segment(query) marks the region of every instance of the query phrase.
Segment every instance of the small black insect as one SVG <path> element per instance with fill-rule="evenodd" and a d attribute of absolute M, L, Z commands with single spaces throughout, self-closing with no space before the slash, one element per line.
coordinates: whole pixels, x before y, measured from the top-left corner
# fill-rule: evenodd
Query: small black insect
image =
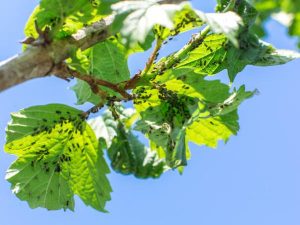
<path fill-rule="evenodd" d="M 61 168 L 59 164 L 57 164 L 55 168 L 55 172 L 59 172 L 57 173 L 61 172 Z"/>

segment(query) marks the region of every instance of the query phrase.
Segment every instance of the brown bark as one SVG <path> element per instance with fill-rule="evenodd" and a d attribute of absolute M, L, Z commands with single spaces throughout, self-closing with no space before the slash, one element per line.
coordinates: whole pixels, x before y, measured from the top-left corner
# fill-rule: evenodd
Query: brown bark
<path fill-rule="evenodd" d="M 27 49 L 22 53 L 0 63 L 0 92 L 21 83 L 34 78 L 43 77 L 51 74 L 56 65 L 60 65 L 64 60 L 68 58 L 72 50 L 79 48 L 83 50 L 88 48 L 104 40 L 111 35 L 109 29 L 113 20 L 113 15 L 106 18 L 78 31 L 77 33 L 66 39 L 55 41 L 50 43 L 29 45 Z M 174 4 L 182 2 L 184 0 L 165 0 L 160 3 Z"/>
<path fill-rule="evenodd" d="M 90 26 L 80 30 L 75 34 L 68 38 L 63 40 L 59 40 L 48 44 L 43 44 L 35 46 L 31 45 L 22 53 L 0 63 L 0 92 L 6 89 L 28 80 L 39 77 L 43 77 L 49 75 L 54 67 L 67 59 L 72 51 L 77 48 L 86 49 L 101 41 L 105 40 L 109 35 L 109 28 L 113 19 L 112 17 L 108 17 L 104 20 L 98 21 Z"/>

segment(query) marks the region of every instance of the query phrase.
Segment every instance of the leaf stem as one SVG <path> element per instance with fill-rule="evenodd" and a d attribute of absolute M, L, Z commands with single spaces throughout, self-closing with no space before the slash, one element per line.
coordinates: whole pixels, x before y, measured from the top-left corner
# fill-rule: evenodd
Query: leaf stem
<path fill-rule="evenodd" d="M 149 73 L 149 72 L 152 67 L 150 65 L 149 69 L 143 71 L 142 76 L 141 74 L 139 78 L 148 76 L 147 77 L 146 82 L 147 82 L 152 79 L 154 79 L 157 75 L 165 73 L 164 72 L 164 71 L 171 68 L 177 64 L 184 58 L 185 58 L 188 53 L 200 45 L 210 31 L 210 27 L 208 26 L 207 26 L 199 33 L 193 36 L 192 38 L 184 47 L 174 54 L 167 57 L 167 59 L 163 58 L 154 66 L 153 70 Z M 141 79 L 138 79 L 137 83 L 136 81 L 136 86 L 145 84 L 145 80 Z"/>
<path fill-rule="evenodd" d="M 82 113 L 82 116 L 85 120 L 88 119 L 89 115 L 92 113 L 97 113 L 104 105 L 102 102 L 92 107 L 88 110 Z"/>
<path fill-rule="evenodd" d="M 209 34 L 211 30 L 210 26 L 206 26 L 202 31 L 192 37 L 192 39 L 181 49 L 173 55 L 171 55 L 165 60 L 164 58 L 159 61 L 155 66 L 153 71 L 149 74 L 148 74 L 152 67 L 157 54 L 163 42 L 161 39 L 157 39 L 157 42 L 153 52 L 150 57 L 143 71 L 138 73 L 130 80 L 126 83 L 125 88 L 126 90 L 134 88 L 139 85 L 143 85 L 148 82 L 148 80 L 155 78 L 158 74 L 162 74 L 166 70 L 171 68 L 181 61 L 188 53 L 200 45 L 208 34 Z M 226 12 L 232 10 L 239 0 L 231 0 L 227 7 L 221 12 Z M 148 79 L 145 80 L 140 78 L 146 77 L 148 75 Z"/>
<path fill-rule="evenodd" d="M 136 87 L 136 83 L 140 80 L 140 78 L 146 75 L 150 70 L 153 65 L 153 64 L 156 59 L 158 55 L 158 53 L 163 43 L 163 40 L 159 38 L 159 39 L 156 40 L 156 43 L 154 48 L 146 64 L 145 68 L 141 71 L 140 71 L 134 75 L 131 79 L 126 82 L 124 89 L 127 90 L 132 89 Z"/>
<path fill-rule="evenodd" d="M 163 40 L 159 38 L 158 40 L 157 38 L 156 44 L 153 51 L 148 60 L 144 69 L 143 70 L 142 74 L 147 74 L 151 68 L 154 62 L 158 55 L 157 55 L 163 43 Z"/>
<path fill-rule="evenodd" d="M 102 96 L 102 97 L 107 98 L 107 96 L 106 92 L 101 90 L 98 86 L 101 86 L 109 88 L 114 91 L 119 93 L 124 99 L 125 100 L 131 100 L 132 96 L 128 93 L 126 92 L 124 88 L 119 87 L 119 85 L 117 84 L 112 83 L 108 81 L 99 79 L 91 75 L 83 74 L 77 71 L 70 69 L 67 64 L 63 63 L 57 65 L 51 70 L 54 75 L 64 79 L 73 78 L 75 77 L 88 83 L 95 94 Z"/>
<path fill-rule="evenodd" d="M 103 86 L 115 91 L 119 93 L 123 97 L 128 100 L 128 99 L 132 99 L 132 96 L 123 89 L 119 88 L 119 86 L 110 82 L 96 78 L 90 75 L 84 75 L 77 73 L 74 75 L 73 73 L 72 75 L 77 78 L 87 82 L 89 84 Z"/>
<path fill-rule="evenodd" d="M 193 36 L 191 40 L 180 50 L 173 55 L 169 56 L 166 61 L 164 58 L 159 61 L 154 67 L 152 71 L 151 70 L 153 66 L 154 61 L 161 46 L 163 42 L 160 38 L 157 40 L 156 45 L 143 71 L 141 71 L 138 73 L 131 79 L 126 83 L 125 88 L 126 90 L 135 88 L 135 87 L 140 85 L 144 85 L 150 80 L 154 78 L 159 74 L 162 74 L 165 70 L 169 69 L 181 61 L 181 59 L 185 57 L 190 51 L 199 46 L 210 31 L 210 27 L 208 26 L 207 26 L 199 33 Z"/>

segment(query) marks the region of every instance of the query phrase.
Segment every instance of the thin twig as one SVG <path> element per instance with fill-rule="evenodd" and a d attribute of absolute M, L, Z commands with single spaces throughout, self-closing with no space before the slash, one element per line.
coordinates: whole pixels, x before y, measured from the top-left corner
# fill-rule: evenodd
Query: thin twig
<path fill-rule="evenodd" d="M 102 102 L 94 106 L 85 112 L 82 113 L 82 117 L 85 119 L 89 119 L 88 118 L 91 113 L 97 113 L 104 105 Z"/>
<path fill-rule="evenodd" d="M 141 74 L 142 71 L 140 71 L 134 75 L 130 80 L 126 81 L 125 80 L 125 84 L 124 89 L 127 90 L 133 89 L 135 86 L 135 85 L 140 78 Z"/>
<path fill-rule="evenodd" d="M 157 39 L 156 44 L 146 64 L 145 68 L 141 71 L 140 71 L 133 76 L 129 81 L 127 81 L 124 87 L 125 90 L 129 90 L 135 88 L 136 84 L 140 79 L 141 77 L 149 72 L 153 64 L 157 57 L 159 51 L 163 43 L 163 40 L 159 39 Z"/>
<path fill-rule="evenodd" d="M 117 85 L 119 84 L 114 84 L 110 82 L 100 79 L 97 78 L 93 76 L 84 74 L 80 74 L 79 72 L 71 70 L 69 70 L 70 74 L 75 77 L 81 80 L 85 81 L 93 88 L 95 88 L 95 84 L 97 86 L 103 86 L 111 89 L 118 93 L 127 100 L 130 99 L 132 99 L 132 96 L 123 89 L 122 89 Z"/>
<path fill-rule="evenodd" d="M 157 39 L 156 44 L 153 51 L 148 60 L 144 69 L 143 68 L 143 73 L 146 74 L 148 73 L 152 66 L 162 45 L 163 44 L 163 40 L 159 39 Z"/>
<path fill-rule="evenodd" d="M 159 61 L 156 65 L 154 71 L 150 73 L 150 75 L 149 79 L 154 78 L 157 74 L 161 74 L 166 70 L 171 68 L 174 66 L 179 62 L 191 51 L 199 46 L 210 32 L 211 30 L 210 26 L 206 26 L 201 32 L 192 37 L 192 39 L 181 49 L 177 52 L 171 57 L 170 56 L 167 60 Z M 152 65 L 161 46 L 162 42 L 162 40 L 158 39 L 155 47 L 153 52 L 150 57 L 143 71 L 138 73 L 125 85 L 125 89 L 131 89 L 137 86 L 137 84 L 142 80 L 139 78 L 146 76 L 149 72 L 152 67 Z M 230 11 L 235 5 L 239 3 L 239 0 L 231 0 L 230 5 L 222 11 L 225 12 Z"/>

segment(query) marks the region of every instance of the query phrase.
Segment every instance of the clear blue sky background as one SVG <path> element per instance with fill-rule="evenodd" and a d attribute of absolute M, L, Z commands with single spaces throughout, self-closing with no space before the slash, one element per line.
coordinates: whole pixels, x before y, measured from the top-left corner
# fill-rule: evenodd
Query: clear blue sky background
<path fill-rule="evenodd" d="M 77 198 L 75 213 L 62 211 L 52 212 L 42 209 L 31 210 L 26 203 L 19 201 L 11 192 L 9 183 L 4 180 L 5 172 L 14 158 L 4 153 L 2 146 L 0 153 L 0 223 L 4 225 L 51 225 L 55 224 L 64 225 L 100 224 L 105 225 L 163 225 L 167 224 L 186 225 L 300 225 L 300 149 L 299 145 L 300 109 L 299 99 L 300 95 L 299 78 L 300 60 L 282 66 L 269 68 L 249 67 L 239 75 L 235 83 L 237 86 L 245 83 L 249 90 L 259 88 L 260 94 L 243 104 L 239 111 L 241 131 L 226 144 L 220 143 L 217 150 L 191 145 L 193 156 L 182 177 L 176 172 L 165 173 L 159 180 L 138 180 L 130 176 L 123 176 L 112 172 L 109 176 L 114 191 L 112 195 L 113 200 L 107 204 L 108 214 L 100 213 L 85 205 Z M 55 78 L 46 78 L 28 82 L 0 93 L 0 146 L 4 145 L 6 125 L 10 118 L 9 113 L 32 105 L 52 103 L 62 103 L 73 105 L 76 100 L 74 94 L 67 88 L 71 85 Z M 11 0 L 1 2 L 0 27 L 0 61 L 20 52 L 21 45 L 17 42 L 23 38 L 22 28 L 38 0 Z M 278 47 L 293 49 L 295 41 L 286 37 L 286 30 L 274 21 L 267 24 L 270 35 L 266 40 Z M 144 56 L 139 55 L 130 59 L 130 69 L 134 72 L 143 66 Z M 212 11 L 215 1 L 194 1 L 194 5 L 207 11 Z M 189 38 L 186 36 L 181 39 L 177 38 L 163 51 L 168 52 L 175 46 L 181 46 Z M 87 105 L 81 107 L 87 109 Z"/>

